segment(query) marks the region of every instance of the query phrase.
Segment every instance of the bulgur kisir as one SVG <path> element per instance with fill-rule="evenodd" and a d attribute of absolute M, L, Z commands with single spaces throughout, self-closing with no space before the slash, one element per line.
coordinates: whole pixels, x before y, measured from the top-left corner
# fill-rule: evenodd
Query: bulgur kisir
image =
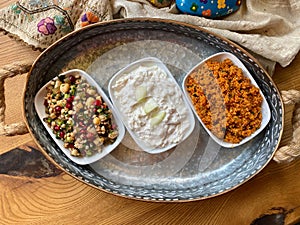
<path fill-rule="evenodd" d="M 196 112 L 206 126 L 214 135 L 223 140 L 230 143 L 238 143 L 245 138 L 249 136 L 253 133 L 260 127 L 262 119 L 262 111 L 261 111 L 263 99 L 258 88 L 251 84 L 250 79 L 244 76 L 242 70 L 238 67 L 229 59 L 226 59 L 221 62 L 209 60 L 201 68 L 197 68 L 187 77 L 186 87 Z"/>
<path fill-rule="evenodd" d="M 69 149 L 72 156 L 79 157 L 90 156 L 102 151 L 103 147 L 114 142 L 118 135 L 117 125 L 113 124 L 111 111 L 98 93 L 96 88 L 90 85 L 85 78 L 77 74 L 71 74 L 69 75 L 60 75 L 57 79 L 53 79 L 48 87 L 44 102 L 45 110 L 47 116 L 43 119 L 53 131 L 57 138 L 63 140 L 65 148 Z"/>

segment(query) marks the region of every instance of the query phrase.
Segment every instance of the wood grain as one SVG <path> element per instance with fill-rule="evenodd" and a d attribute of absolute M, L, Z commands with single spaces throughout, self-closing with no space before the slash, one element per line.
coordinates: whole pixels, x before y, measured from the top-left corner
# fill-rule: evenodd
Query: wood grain
<path fill-rule="evenodd" d="M 127 199 L 103 192 L 80 182 L 64 172 L 54 173 L 50 176 L 37 178 L 26 176 L 0 174 L 1 206 L 1 221 L 5 224 L 68 224 L 72 222 L 72 224 L 193 224 L 250 224 L 257 219 L 268 218 L 273 215 L 281 216 L 281 221 L 285 220 L 286 224 L 291 224 L 299 220 L 299 211 L 300 201 L 298 176 L 299 160 L 287 165 L 279 165 L 273 162 L 254 178 L 232 191 L 223 195 L 202 201 L 185 203 L 151 203 Z M 23 148 L 37 148 L 33 143 L 29 143 Z"/>
<path fill-rule="evenodd" d="M 257 175 L 239 187 L 225 194 L 212 198 L 200 201 L 184 203 L 155 203 L 132 200 L 110 194 L 85 184 L 68 174 L 55 167 L 42 155 L 30 134 L 12 137 L 0 137 L 0 224 L 123 224 L 188 224 L 247 225 L 251 224 L 256 225 L 262 224 L 267 225 L 295 224 L 300 221 L 300 181 L 299 177 L 300 165 L 300 159 L 288 164 L 278 164 L 271 162 Z M 5 88 L 7 100 L 6 122 L 17 122 L 23 119 L 22 114 L 22 97 L 25 85 L 26 75 L 22 75 L 7 80 Z M 34 60 L 40 53 L 0 33 L 0 66 L 24 59 Z M 291 65 L 285 68 L 277 66 L 273 78 L 279 89 L 284 90 L 295 89 L 300 90 L 300 55 L 298 55 Z M 281 146 L 289 143 L 292 133 L 291 118 L 293 106 L 286 106 L 285 125 Z M 14 1 L 0 1 L 0 8 L 7 6 Z"/>

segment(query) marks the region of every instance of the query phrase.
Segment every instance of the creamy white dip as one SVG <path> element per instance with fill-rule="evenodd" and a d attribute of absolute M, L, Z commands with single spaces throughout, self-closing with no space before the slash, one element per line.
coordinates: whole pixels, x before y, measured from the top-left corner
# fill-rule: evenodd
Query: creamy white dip
<path fill-rule="evenodd" d="M 137 137 L 145 143 L 148 147 L 155 148 L 161 148 L 181 142 L 185 134 L 189 129 L 191 125 L 189 117 L 189 112 L 180 89 L 173 79 L 170 78 L 163 69 L 154 64 L 140 66 L 123 75 L 118 78 L 112 88 L 113 93 L 117 101 L 119 110 L 124 117 L 128 127 L 130 129 L 135 133 Z M 136 93 L 138 89 L 145 89 L 145 97 L 141 100 L 137 99 Z M 158 123 L 153 126 L 153 117 L 160 112 L 164 115 Z M 155 103 L 155 109 L 150 112 L 147 112 L 147 103 L 149 107 L 149 102 Z"/>

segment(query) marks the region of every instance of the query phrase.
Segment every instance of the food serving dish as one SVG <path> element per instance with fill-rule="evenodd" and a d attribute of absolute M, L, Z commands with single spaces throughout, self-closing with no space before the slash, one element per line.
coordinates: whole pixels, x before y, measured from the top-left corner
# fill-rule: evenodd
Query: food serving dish
<path fill-rule="evenodd" d="M 109 99 L 98 84 L 91 78 L 89 74 L 81 70 L 73 69 L 60 74 L 56 77 L 44 85 L 37 93 L 34 100 L 34 104 L 37 114 L 41 121 L 44 126 L 54 141 L 60 148 L 65 155 L 70 159 L 79 165 L 83 165 L 90 164 L 102 158 L 108 154 L 116 148 L 120 143 L 123 138 L 125 133 L 125 129 L 122 123 L 115 112 L 112 104 Z M 101 152 L 96 153 L 90 156 L 72 156 L 71 151 L 64 146 L 64 141 L 57 138 L 53 131 L 49 126 L 44 120 L 47 115 L 45 111 L 45 107 L 44 103 L 45 97 L 47 93 L 47 87 L 49 87 L 51 82 L 58 80 L 58 76 L 68 76 L 69 75 L 79 75 L 87 80 L 87 81 L 92 87 L 96 87 L 97 91 L 101 96 L 112 112 L 113 117 L 112 118 L 113 122 L 117 125 L 118 132 L 118 136 L 114 142 L 114 143 L 104 146 Z M 89 115 L 90 118 L 93 115 Z"/>
<path fill-rule="evenodd" d="M 234 65 L 241 69 L 242 69 L 243 75 L 251 80 L 251 84 L 258 88 L 260 88 L 248 70 L 240 60 L 235 56 L 231 53 L 227 52 L 221 52 L 212 55 L 202 61 L 190 70 L 185 77 L 183 81 L 182 86 L 184 92 L 187 97 L 188 101 L 196 116 L 200 122 L 214 141 L 215 141 L 220 145 L 227 148 L 231 148 L 236 147 L 245 143 L 251 140 L 263 130 L 267 125 L 270 119 L 271 115 L 269 106 L 265 97 L 261 90 L 259 92 L 262 97 L 262 103 L 261 108 L 262 118 L 260 126 L 256 131 L 249 136 L 243 139 L 238 143 L 233 143 L 227 142 L 219 138 L 210 131 L 205 125 L 200 117 L 196 111 L 187 89 L 187 78 L 194 72 L 200 69 L 200 68 L 204 68 L 205 63 L 209 61 L 214 61 L 221 62 L 226 59 L 230 59 Z M 211 107 L 214 107 L 213 103 Z M 221 113 L 223 112 L 218 112 Z"/>
<path fill-rule="evenodd" d="M 152 154 L 161 153 L 170 149 L 186 139 L 190 135 L 194 128 L 195 123 L 193 114 L 177 82 L 166 66 L 158 59 L 154 57 L 148 57 L 136 61 L 130 64 L 116 73 L 110 80 L 108 87 L 109 94 L 116 111 L 127 128 L 127 130 L 138 145 L 145 151 Z M 168 134 L 168 130 L 172 130 L 172 133 Z M 122 97 L 120 93 L 125 93 Z"/>
<path fill-rule="evenodd" d="M 75 178 L 102 191 L 129 198 L 150 201 L 171 201 L 178 202 L 199 200 L 216 196 L 232 190 L 246 182 L 261 171 L 272 158 L 274 153 L 278 147 L 282 134 L 284 113 L 282 100 L 279 91 L 271 78 L 254 57 L 233 42 L 198 27 L 184 23 L 161 19 L 138 18 L 115 20 L 88 26 L 67 35 L 44 51 L 34 63 L 28 77 L 25 89 L 24 102 L 24 117 L 31 135 L 46 157 L 63 170 Z M 77 68 L 86 71 L 93 78 L 106 94 L 108 94 L 108 84 L 113 75 L 126 66 L 133 62 L 146 57 L 155 57 L 160 59 L 168 68 L 178 83 L 181 84 L 186 73 L 204 59 L 218 52 L 229 52 L 237 56 L 249 71 L 259 86 L 267 101 L 271 112 L 271 118 L 265 129 L 251 140 L 240 146 L 228 149 L 216 144 L 201 125 L 199 121 L 195 119 L 195 128 L 187 139 L 168 151 L 156 154 L 150 154 L 140 150 L 127 132 L 119 145 L 109 154 L 94 163 L 87 165 L 79 165 L 71 160 L 62 152 L 57 144 L 51 137 L 41 121 L 34 106 L 34 98 L 38 91 L 48 82 L 63 71 Z"/>

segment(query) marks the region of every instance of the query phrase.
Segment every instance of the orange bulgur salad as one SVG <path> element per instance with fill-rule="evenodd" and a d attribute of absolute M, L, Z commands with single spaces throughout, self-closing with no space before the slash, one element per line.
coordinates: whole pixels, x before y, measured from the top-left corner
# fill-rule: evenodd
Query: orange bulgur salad
<path fill-rule="evenodd" d="M 263 99 L 258 88 L 253 85 L 250 79 L 243 75 L 243 71 L 238 67 L 229 59 L 226 59 L 221 62 L 209 60 L 202 67 L 194 69 L 192 73 L 187 77 L 186 88 L 195 110 L 207 128 L 217 137 L 227 142 L 234 143 L 238 143 L 245 138 L 249 136 L 257 130 L 261 126 L 262 116 L 262 103 Z"/>

